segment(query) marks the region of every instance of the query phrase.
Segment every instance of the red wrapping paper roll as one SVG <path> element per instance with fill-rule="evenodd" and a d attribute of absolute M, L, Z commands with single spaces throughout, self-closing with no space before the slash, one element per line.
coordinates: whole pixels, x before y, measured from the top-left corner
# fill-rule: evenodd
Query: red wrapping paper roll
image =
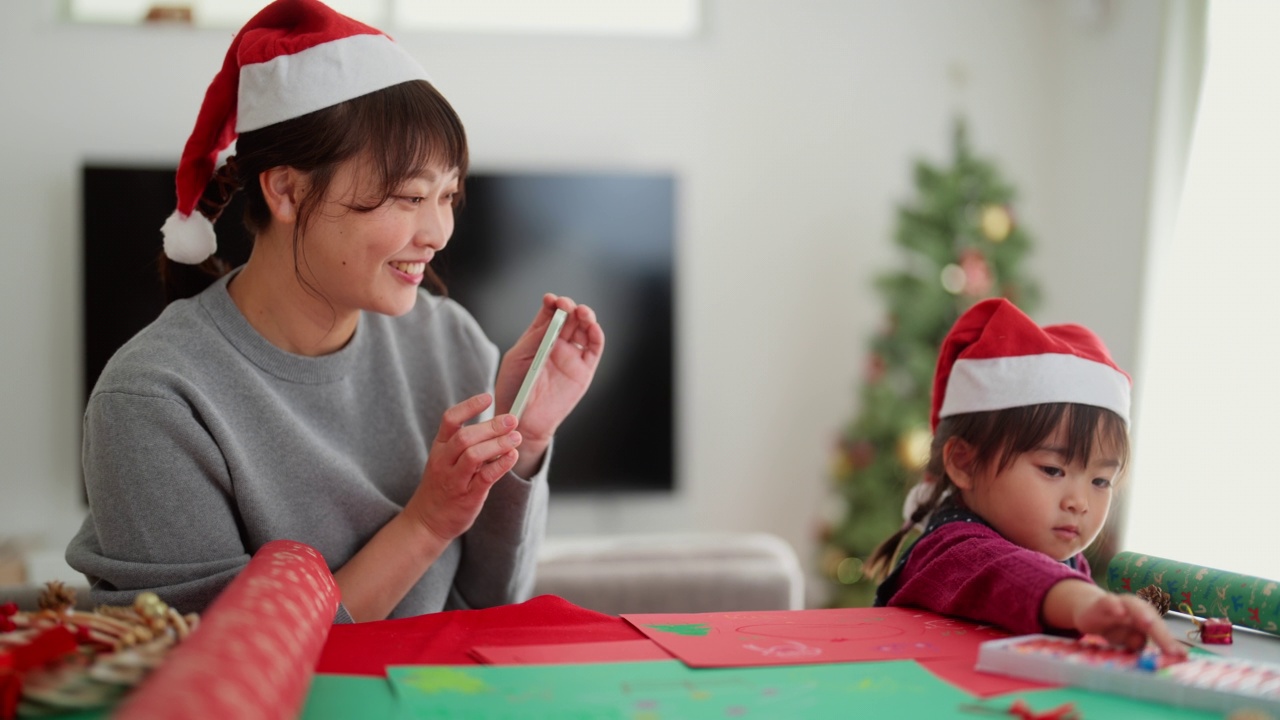
<path fill-rule="evenodd" d="M 163 664 L 123 703 L 115 717 L 156 719 L 237 718 L 243 720 L 296 718 L 302 708 L 313 671 L 338 607 L 339 589 L 319 552 L 299 542 L 279 540 L 265 544 L 202 616 L 198 629 L 169 655 Z"/>

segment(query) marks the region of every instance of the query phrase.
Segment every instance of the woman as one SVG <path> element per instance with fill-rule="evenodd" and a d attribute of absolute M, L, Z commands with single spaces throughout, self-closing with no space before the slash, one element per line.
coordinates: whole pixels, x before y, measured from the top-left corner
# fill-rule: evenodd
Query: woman
<path fill-rule="evenodd" d="M 334 572 L 343 600 L 337 620 L 369 620 L 517 601 L 529 593 L 544 523 L 551 438 L 591 384 L 605 341 L 591 308 L 548 293 L 526 332 L 502 358 L 465 309 L 418 286 L 436 280 L 428 265 L 449 239 L 467 168 L 467 145 L 461 122 L 418 65 L 386 36 L 313 0 L 277 0 L 249 21 L 237 36 L 211 86 L 178 167 L 178 209 L 164 226 L 168 259 L 215 269 L 212 223 L 237 187 L 246 193 L 245 221 L 256 240 L 248 262 L 189 298 L 178 300 L 113 356 L 92 392 L 85 415 L 83 463 L 91 512 L 67 552 L 68 563 L 88 576 L 96 602 L 129 603 L 137 592 L 150 589 L 183 612 L 204 609 L 262 544 L 281 537 L 305 542 L 321 552 Z M 555 309 L 569 313 L 519 424 L 508 411 Z M 215 171 L 216 159 L 235 152 Z"/>

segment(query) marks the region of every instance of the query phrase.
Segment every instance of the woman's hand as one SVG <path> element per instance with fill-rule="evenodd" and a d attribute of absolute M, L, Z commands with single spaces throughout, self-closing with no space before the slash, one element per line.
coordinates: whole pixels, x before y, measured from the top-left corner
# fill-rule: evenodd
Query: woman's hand
<path fill-rule="evenodd" d="M 550 350 L 548 360 L 530 393 L 520 423 L 520 432 L 524 439 L 517 474 L 528 477 L 541 461 L 542 454 L 560 425 L 584 395 L 592 380 L 604 348 L 605 337 L 593 311 L 587 305 L 578 305 L 568 297 L 545 294 L 541 307 L 529 327 L 503 358 L 496 381 L 497 409 L 505 413 L 510 409 L 556 309 L 567 312 L 565 323 Z"/>
<path fill-rule="evenodd" d="M 1163 653 L 1181 657 L 1187 654 L 1186 649 L 1173 638 L 1166 624 L 1150 603 L 1134 595 L 1109 593 L 1084 580 L 1063 580 L 1054 585 L 1045 597 L 1043 612 L 1046 623 L 1053 627 L 1074 629 L 1082 633 L 1102 636 L 1111 643 L 1134 650 L 1143 649 L 1149 637 Z"/>
<path fill-rule="evenodd" d="M 518 458 L 517 448 L 522 442 L 521 434 L 515 431 L 516 419 L 508 414 L 499 415 L 488 421 L 472 425 L 463 425 L 490 406 L 492 398 L 486 393 L 469 398 L 445 411 L 440 428 L 430 450 L 428 460 L 420 484 L 405 508 L 404 513 L 446 544 L 469 529 L 482 508 L 491 486 L 514 466 Z"/>

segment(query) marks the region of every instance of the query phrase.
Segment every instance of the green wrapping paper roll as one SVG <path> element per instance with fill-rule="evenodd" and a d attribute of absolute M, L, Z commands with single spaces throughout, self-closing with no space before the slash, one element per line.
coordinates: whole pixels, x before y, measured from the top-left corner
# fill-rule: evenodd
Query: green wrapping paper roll
<path fill-rule="evenodd" d="M 1236 625 L 1280 635 L 1280 582 L 1132 552 L 1120 552 L 1108 563 L 1106 581 L 1110 591 L 1135 593 L 1153 583 L 1171 595 L 1171 609 L 1177 609 L 1183 603 L 1190 605 L 1196 615 L 1203 617 L 1225 617 Z"/>

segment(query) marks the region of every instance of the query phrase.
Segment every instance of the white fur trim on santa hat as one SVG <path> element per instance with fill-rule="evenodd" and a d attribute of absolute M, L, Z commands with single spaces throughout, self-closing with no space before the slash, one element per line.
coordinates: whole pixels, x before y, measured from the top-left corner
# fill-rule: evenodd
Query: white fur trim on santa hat
<path fill-rule="evenodd" d="M 1105 364 L 1068 354 L 1049 353 L 1045 354 L 979 359 L 959 359 L 952 367 L 939 417 L 1048 403 L 1072 403 L 1096 406 L 1111 410 L 1129 423 L 1130 383 L 1123 373 Z"/>
<path fill-rule="evenodd" d="M 240 69 L 236 129 L 239 134 L 297 117 L 407 81 L 430 79 L 421 65 L 386 35 L 361 34 L 326 42 L 290 55 L 281 55 L 264 62 L 243 65 Z"/>
<path fill-rule="evenodd" d="M 215 230 L 212 223 L 198 211 L 187 217 L 176 211 L 165 222 L 162 227 L 165 255 L 175 262 L 194 265 L 199 264 L 215 253 L 217 245 Z"/>

